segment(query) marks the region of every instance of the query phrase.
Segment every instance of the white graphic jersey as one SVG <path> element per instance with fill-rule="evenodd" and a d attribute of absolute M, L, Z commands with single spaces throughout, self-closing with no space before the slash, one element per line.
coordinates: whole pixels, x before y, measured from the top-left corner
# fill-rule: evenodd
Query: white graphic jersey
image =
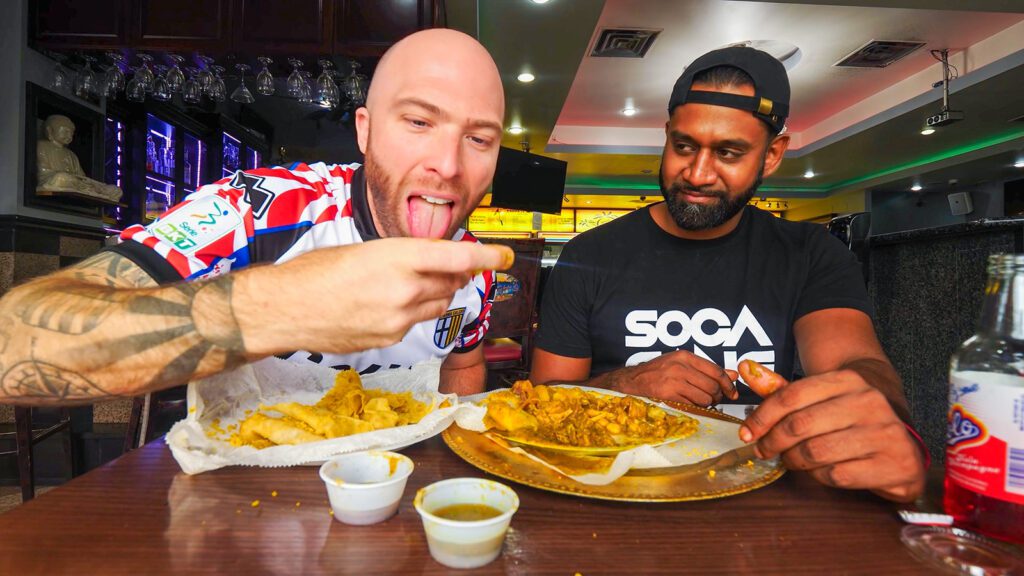
<path fill-rule="evenodd" d="M 289 169 L 277 167 L 240 171 L 215 183 L 202 187 L 148 225 L 129 226 L 121 235 L 122 243 L 109 249 L 130 258 L 161 284 L 209 278 L 256 263 L 282 263 L 315 249 L 359 243 L 379 238 L 367 204 L 365 182 L 360 164 L 333 165 L 296 163 Z M 444 357 L 451 352 L 467 352 L 480 344 L 488 327 L 495 273 L 489 271 L 479 274 L 457 292 L 443 317 L 416 324 L 397 345 L 346 355 L 323 354 L 300 351 L 286 356 L 291 360 L 315 362 L 340 369 L 352 368 L 365 375 L 382 369 L 405 367 L 436 357 Z M 452 240 L 477 242 L 473 236 L 460 228 Z"/>

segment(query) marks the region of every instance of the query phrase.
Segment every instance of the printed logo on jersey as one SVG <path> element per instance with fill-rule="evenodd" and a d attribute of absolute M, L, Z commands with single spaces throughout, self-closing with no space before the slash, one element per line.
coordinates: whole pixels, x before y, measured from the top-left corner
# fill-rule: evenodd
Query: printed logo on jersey
<path fill-rule="evenodd" d="M 466 307 L 448 310 L 444 315 L 439 318 L 435 326 L 434 337 L 434 343 L 438 348 L 443 349 L 451 345 L 460 333 L 462 326 L 462 321 L 465 314 Z"/>
<path fill-rule="evenodd" d="M 250 204 L 254 219 L 260 219 L 265 214 L 275 196 L 275 192 L 265 188 L 261 185 L 266 181 L 264 177 L 238 171 L 229 186 L 238 189 L 244 189 L 244 193 L 243 200 Z"/>
<path fill-rule="evenodd" d="M 692 342 L 692 352 L 725 368 L 734 369 L 742 359 L 751 359 L 763 364 L 770 369 L 774 369 L 775 353 L 772 341 L 760 323 L 748 307 L 744 306 L 733 322 L 725 312 L 714 308 L 704 308 L 690 316 L 679 310 L 669 310 L 659 314 L 658 310 L 635 310 L 628 313 L 625 318 L 626 335 L 624 344 L 628 348 L 650 348 L 657 344 L 676 349 L 690 349 L 688 345 Z M 632 354 L 626 361 L 626 366 L 633 366 L 660 356 L 662 350 L 647 350 Z M 748 333 L 752 336 L 760 349 L 749 350 L 738 357 L 738 349 L 741 338 Z M 706 350 L 721 350 L 721 358 L 712 358 Z"/>
<path fill-rule="evenodd" d="M 162 240 L 171 244 L 179 251 L 185 254 L 190 254 L 218 240 L 241 224 L 241 217 L 228 201 L 218 196 L 208 196 L 183 205 L 162 217 L 149 227 L 151 233 Z"/>
<path fill-rule="evenodd" d="M 984 444 L 988 437 L 988 433 L 984 424 L 976 417 L 959 404 L 954 404 L 951 408 L 948 415 L 947 446 L 953 450 Z"/>

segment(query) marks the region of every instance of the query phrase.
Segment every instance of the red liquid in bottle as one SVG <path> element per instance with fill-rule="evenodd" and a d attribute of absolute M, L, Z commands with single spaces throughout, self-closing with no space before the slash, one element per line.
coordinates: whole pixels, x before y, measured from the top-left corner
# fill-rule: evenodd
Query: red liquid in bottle
<path fill-rule="evenodd" d="M 985 496 L 972 491 L 961 486 L 947 477 L 945 481 L 944 507 L 947 514 L 952 515 L 957 526 L 993 537 L 1018 543 L 1024 543 L 1024 506 Z"/>
<path fill-rule="evenodd" d="M 958 526 L 1003 540 L 1024 544 L 1024 254 L 996 254 L 989 257 L 988 278 L 977 333 L 961 345 L 953 355 L 950 365 L 949 409 L 947 419 L 946 470 L 944 508 Z"/>

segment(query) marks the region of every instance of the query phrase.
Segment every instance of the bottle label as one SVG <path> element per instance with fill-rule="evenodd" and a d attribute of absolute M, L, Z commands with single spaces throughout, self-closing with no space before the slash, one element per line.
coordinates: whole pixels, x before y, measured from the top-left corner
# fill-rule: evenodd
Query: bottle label
<path fill-rule="evenodd" d="M 963 487 L 986 496 L 1024 505 L 1024 377 L 1005 374 L 970 371 L 952 373 L 949 400 L 946 464 L 947 477 Z"/>

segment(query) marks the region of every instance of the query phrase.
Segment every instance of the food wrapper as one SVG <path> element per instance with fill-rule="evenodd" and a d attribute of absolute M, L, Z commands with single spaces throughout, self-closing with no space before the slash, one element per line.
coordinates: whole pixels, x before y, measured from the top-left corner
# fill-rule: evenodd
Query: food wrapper
<path fill-rule="evenodd" d="M 679 411 L 663 403 L 651 402 L 671 414 L 684 414 L 697 420 L 699 424 L 698 430 L 692 435 L 682 439 L 655 445 L 646 444 L 611 456 L 599 457 L 568 452 L 557 452 L 511 445 L 496 436 L 487 436 L 505 448 L 526 456 L 582 484 L 605 485 L 612 483 L 632 469 L 661 468 L 688 465 L 720 457 L 726 453 L 747 446 L 738 437 L 739 424 L 710 418 L 703 415 Z M 464 429 L 483 433 L 487 430 L 483 420 L 486 411 L 485 407 L 466 402 L 454 416 L 455 423 Z M 582 386 L 577 386 L 582 389 L 610 395 L 622 395 L 613 391 Z"/>
<path fill-rule="evenodd" d="M 416 424 L 384 429 L 298 445 L 282 445 L 259 449 L 249 446 L 231 446 L 224 432 L 211 438 L 208 433 L 215 425 L 224 430 L 247 417 L 246 410 L 256 411 L 259 406 L 291 401 L 314 405 L 334 385 L 336 370 L 313 364 L 300 364 L 272 357 L 189 384 L 187 391 L 188 412 L 185 419 L 176 423 L 165 437 L 171 452 L 185 473 L 194 474 L 234 465 L 269 467 L 281 467 L 318 463 L 337 455 L 371 449 L 397 449 L 436 435 L 448 427 L 460 406 L 457 395 L 438 393 L 440 361 L 427 362 L 408 369 L 385 370 L 361 377 L 364 389 L 381 389 L 396 393 L 411 391 L 415 399 L 435 407 Z M 451 406 L 439 407 L 447 399 Z"/>

